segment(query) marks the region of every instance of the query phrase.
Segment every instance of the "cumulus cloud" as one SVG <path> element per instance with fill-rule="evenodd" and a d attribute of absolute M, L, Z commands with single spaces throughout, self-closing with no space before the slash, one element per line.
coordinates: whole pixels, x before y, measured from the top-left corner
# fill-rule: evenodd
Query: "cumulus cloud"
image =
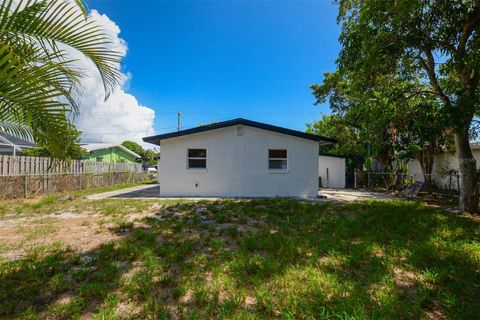
<path fill-rule="evenodd" d="M 135 96 L 126 92 L 126 85 L 129 79 L 130 74 L 123 74 L 123 80 L 106 101 L 103 84 L 100 75 L 92 62 L 77 52 L 70 52 L 71 56 L 78 59 L 78 67 L 82 68 L 87 75 L 82 81 L 83 85 L 82 95 L 80 99 L 80 113 L 73 121 L 82 133 L 82 142 L 96 143 L 100 142 L 109 143 L 120 143 L 125 140 L 131 140 L 141 143 L 141 137 L 154 134 L 153 126 L 155 113 L 153 109 L 141 105 Z M 119 37 L 120 29 L 107 15 L 98 13 L 95 9 L 91 11 L 90 18 L 103 28 L 113 42 L 109 45 L 109 49 L 117 51 L 124 57 L 127 53 L 127 43 Z"/>

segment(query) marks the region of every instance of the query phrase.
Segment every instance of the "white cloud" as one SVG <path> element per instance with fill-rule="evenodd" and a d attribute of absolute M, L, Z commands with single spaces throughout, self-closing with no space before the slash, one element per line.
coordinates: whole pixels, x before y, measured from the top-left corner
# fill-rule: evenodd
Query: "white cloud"
<path fill-rule="evenodd" d="M 79 59 L 78 64 L 88 75 L 82 80 L 83 88 L 80 104 L 80 114 L 73 120 L 82 133 L 82 142 L 92 142 L 119 143 L 125 140 L 131 140 L 141 143 L 142 137 L 154 134 L 153 126 L 155 113 L 153 109 L 141 105 L 133 95 L 126 92 L 125 88 L 130 75 L 125 73 L 122 82 L 105 102 L 105 93 L 101 78 L 93 63 L 77 52 L 69 50 L 72 57 Z M 106 15 L 93 10 L 90 14 L 90 18 L 95 20 L 105 31 L 113 42 L 108 47 L 118 52 L 124 57 L 127 53 L 127 43 L 119 36 L 120 28 Z"/>

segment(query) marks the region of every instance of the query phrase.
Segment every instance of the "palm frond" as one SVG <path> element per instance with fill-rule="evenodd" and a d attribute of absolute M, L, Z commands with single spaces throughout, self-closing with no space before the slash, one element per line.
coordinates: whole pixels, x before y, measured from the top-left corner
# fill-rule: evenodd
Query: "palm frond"
<path fill-rule="evenodd" d="M 58 45 L 62 44 L 77 50 L 94 63 L 100 73 L 104 84 L 107 98 L 121 78 L 121 74 L 118 67 L 121 57 L 118 53 L 105 48 L 111 41 L 102 29 L 92 21 L 85 18 L 84 13 L 75 4 L 61 0 L 19 1 L 18 5 L 14 6 L 15 0 L 5 0 L 5 10 L 11 10 L 10 14 L 6 14 L 0 10 L 0 16 L 4 17 L 1 22 L 2 32 L 0 36 L 7 44 L 11 38 L 17 43 L 21 38 L 24 43 L 36 43 L 54 56 L 59 52 Z"/>
<path fill-rule="evenodd" d="M 0 121 L 0 131 L 9 133 L 10 134 L 14 136 L 19 137 L 23 139 L 28 141 L 32 141 L 34 139 L 34 135 L 32 130 L 29 126 L 17 123 L 11 122 L 6 122 Z"/>
<path fill-rule="evenodd" d="M 25 136 L 26 132 L 21 130 L 22 127 L 29 127 L 35 139 L 39 142 L 47 144 L 60 153 L 62 146 L 58 141 L 61 136 L 68 133 L 69 125 L 68 114 L 72 109 L 72 104 L 68 101 L 75 98 L 70 97 L 71 77 L 75 78 L 74 74 L 70 73 L 71 70 L 65 71 L 64 65 L 69 62 L 52 62 L 29 65 L 11 49 L 8 44 L 0 44 L 0 123 L 13 125 L 3 125 L 4 130 Z M 38 59 L 33 61 L 41 61 L 41 54 Z"/>
<path fill-rule="evenodd" d="M 76 61 L 71 58 L 66 48 L 77 50 L 94 63 L 103 79 L 106 99 L 122 77 L 119 68 L 121 55 L 106 48 L 111 43 L 104 31 L 86 16 L 85 1 L 68 2 L 64 0 L 3 0 L 0 5 L 0 129 L 24 137 L 33 136 L 36 141 L 49 146 L 53 153 L 61 157 L 65 156 L 62 143 L 63 137 L 71 132 L 72 125 L 69 119 L 78 112 L 78 100 L 82 87 L 81 80 L 84 72 L 76 67 Z"/>

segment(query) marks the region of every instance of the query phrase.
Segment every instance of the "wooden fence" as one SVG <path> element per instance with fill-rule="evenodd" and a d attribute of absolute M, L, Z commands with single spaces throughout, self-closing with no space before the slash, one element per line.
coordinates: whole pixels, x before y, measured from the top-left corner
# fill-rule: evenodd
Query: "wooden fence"
<path fill-rule="evenodd" d="M 79 160 L 74 160 L 67 162 L 63 162 L 45 157 L 17 156 L 0 155 L 0 176 L 36 175 L 53 174 L 69 174 L 92 173 L 123 172 L 133 172 L 140 173 L 143 171 L 141 163 L 114 163 L 90 162 Z"/>
<path fill-rule="evenodd" d="M 147 177 L 147 173 L 143 171 L 141 163 L 110 163 L 90 162 L 78 160 L 67 162 L 56 161 L 45 157 L 12 156 L 0 155 L 0 199 L 5 199 L 20 198 L 58 192 L 70 192 L 74 191 L 107 186 L 124 183 L 146 181 Z"/>
<path fill-rule="evenodd" d="M 102 173 L 78 173 L 74 174 L 70 173 L 64 174 L 59 173 L 55 174 L 22 175 L 0 176 L 0 200 L 29 197 L 33 197 L 38 195 L 61 192 L 71 192 L 75 191 L 102 187 L 131 182 L 143 182 L 147 180 L 147 174 L 143 172 L 106 172 Z"/>

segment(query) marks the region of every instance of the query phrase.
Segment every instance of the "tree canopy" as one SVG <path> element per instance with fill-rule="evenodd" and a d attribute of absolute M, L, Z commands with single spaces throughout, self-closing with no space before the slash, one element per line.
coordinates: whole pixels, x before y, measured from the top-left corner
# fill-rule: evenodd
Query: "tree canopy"
<path fill-rule="evenodd" d="M 375 117 L 371 125 L 386 126 L 384 115 L 397 108 L 397 116 L 411 115 L 403 120 L 407 123 L 414 119 L 424 119 L 426 123 L 432 119 L 445 126 L 444 131 L 453 134 L 460 167 L 460 208 L 475 213 L 478 209 L 478 192 L 476 166 L 469 144 L 469 137 L 472 120 L 480 112 L 480 31 L 480 2 L 475 0 L 461 1 L 432 0 L 428 1 L 386 0 L 372 0 L 367 2 L 359 0 L 338 0 L 339 10 L 338 21 L 342 27 L 340 39 L 342 47 L 337 60 L 338 69 L 335 73 L 326 76 L 322 85 L 313 89 L 321 101 L 328 92 L 333 110 L 339 111 L 360 109 L 359 115 Z M 413 133 L 424 133 L 417 124 L 410 124 Z M 419 118 L 410 118 L 418 112 L 422 113 Z M 369 109 L 377 103 L 384 111 L 376 107 Z M 351 94 L 360 99 L 350 100 Z M 409 103 L 413 98 L 419 103 Z M 396 126 L 390 129 L 398 130 Z"/>
<path fill-rule="evenodd" d="M 122 142 L 122 146 L 123 146 L 136 153 L 142 157 L 143 158 L 145 151 L 143 147 L 137 143 L 132 141 L 127 141 L 129 140 Z"/>

